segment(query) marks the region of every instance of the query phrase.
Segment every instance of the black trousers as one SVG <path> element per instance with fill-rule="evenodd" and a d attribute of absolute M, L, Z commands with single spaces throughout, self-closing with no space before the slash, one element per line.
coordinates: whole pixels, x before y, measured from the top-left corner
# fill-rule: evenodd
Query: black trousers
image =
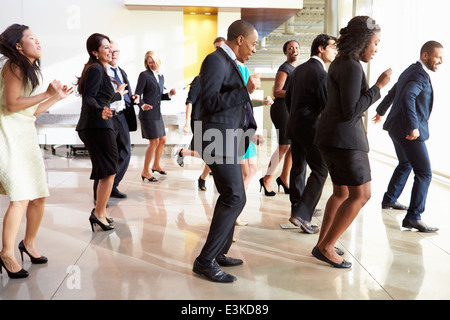
<path fill-rule="evenodd" d="M 326 163 L 319 150 L 313 143 L 313 139 L 314 135 L 306 135 L 301 139 L 292 139 L 291 143 L 292 161 L 292 165 L 290 175 L 290 190 L 291 212 L 291 216 L 303 219 L 309 223 L 312 219 L 313 214 L 322 194 L 323 187 L 326 181 L 328 175 L 328 171 Z M 312 171 L 306 183 L 306 174 L 307 164 Z"/>
<path fill-rule="evenodd" d="M 220 195 L 217 200 L 214 211 L 209 232 L 204 246 L 199 256 L 202 261 L 211 261 L 216 258 L 219 254 L 226 254 L 231 246 L 233 237 L 236 220 L 242 211 L 246 202 L 246 198 L 242 175 L 241 168 L 239 163 L 231 164 L 219 164 L 214 163 L 208 164 L 213 174 L 214 182 L 217 189 Z"/>
<path fill-rule="evenodd" d="M 117 188 L 124 176 L 128 168 L 130 162 L 131 156 L 131 142 L 128 124 L 125 116 L 122 112 L 121 114 L 114 116 L 112 119 L 114 127 L 114 131 L 118 152 L 118 170 L 115 177 L 113 188 Z M 95 179 L 93 189 L 94 187 L 94 198 L 96 198 L 96 192 L 98 184 L 98 180 Z"/>

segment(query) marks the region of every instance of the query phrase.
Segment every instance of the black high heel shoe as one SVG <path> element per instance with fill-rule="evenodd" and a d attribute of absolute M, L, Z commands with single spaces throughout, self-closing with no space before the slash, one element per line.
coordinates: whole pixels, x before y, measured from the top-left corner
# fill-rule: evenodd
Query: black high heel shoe
<path fill-rule="evenodd" d="M 200 177 L 199 176 L 198 183 L 198 190 L 201 191 L 205 191 L 207 190 L 206 185 L 206 180 L 204 180 Z"/>
<path fill-rule="evenodd" d="M 15 273 L 9 271 L 4 264 L 1 258 L 0 259 L 0 274 L 2 274 L 2 268 L 4 268 L 6 270 L 9 277 L 9 278 L 14 279 L 25 278 L 29 276 L 29 273 L 25 270 L 23 268 L 19 271 Z"/>
<path fill-rule="evenodd" d="M 184 155 L 182 154 L 183 150 L 183 148 L 181 148 L 177 154 L 177 158 L 176 160 L 178 164 L 180 167 L 184 167 Z"/>
<path fill-rule="evenodd" d="M 24 252 L 28 255 L 31 260 L 32 263 L 35 264 L 43 264 L 48 262 L 48 259 L 44 256 L 43 256 L 36 258 L 32 256 L 31 255 L 27 250 L 23 243 L 23 240 L 19 243 L 18 248 L 19 250 L 21 255 L 22 261 L 23 263 L 23 254 Z"/>
<path fill-rule="evenodd" d="M 276 180 L 276 182 L 278 186 L 278 192 L 280 192 L 280 186 L 283 187 L 285 195 L 286 194 L 290 194 L 290 188 L 289 188 L 285 185 L 281 179 L 281 177 L 278 177 Z"/>
<path fill-rule="evenodd" d="M 150 182 L 158 182 L 158 179 L 152 176 L 151 178 L 147 178 L 148 177 L 141 176 L 143 182 L 144 180 L 145 182 L 145 178 L 146 179 Z"/>
<path fill-rule="evenodd" d="M 277 194 L 276 193 L 272 191 L 273 192 L 268 192 L 264 184 L 264 178 L 261 178 L 259 182 L 260 182 L 260 193 L 263 188 L 264 188 L 265 195 L 268 197 L 273 197 Z"/>
<path fill-rule="evenodd" d="M 152 169 L 152 173 L 157 172 L 162 175 L 167 175 L 167 172 L 163 170 L 160 171 L 155 169 Z"/>
<path fill-rule="evenodd" d="M 89 221 L 91 225 L 92 232 L 94 232 L 94 224 L 95 224 L 99 225 L 102 229 L 104 231 L 109 231 L 114 229 L 115 228 L 114 225 L 109 224 L 107 225 L 106 225 L 99 220 L 92 212 L 89 218 Z"/>
<path fill-rule="evenodd" d="M 114 224 L 114 219 L 109 217 L 106 217 L 107 222 L 111 225 L 112 224 Z M 95 210 L 95 209 L 96 208 L 92 209 L 91 214 L 93 215 Z M 109 207 L 107 206 L 106 206 L 107 208 Z"/>

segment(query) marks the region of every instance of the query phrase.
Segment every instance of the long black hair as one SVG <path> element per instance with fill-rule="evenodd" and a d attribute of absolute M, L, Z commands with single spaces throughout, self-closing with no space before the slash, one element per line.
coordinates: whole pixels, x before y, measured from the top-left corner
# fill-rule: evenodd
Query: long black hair
<path fill-rule="evenodd" d="M 24 31 L 30 28 L 28 26 L 17 24 L 13 24 L 6 29 L 0 36 L 0 54 L 6 57 L 9 61 L 9 67 L 13 74 L 18 78 L 22 78 L 24 87 L 25 86 L 30 83 L 33 90 L 40 84 L 41 75 L 40 64 L 40 59 L 36 59 L 33 63 L 24 55 L 18 51 L 16 45 L 22 41 Z M 14 70 L 14 65 L 18 68 L 21 74 L 16 74 Z"/>
<path fill-rule="evenodd" d="M 94 51 L 98 51 L 101 46 L 103 40 L 106 39 L 110 42 L 109 37 L 103 34 L 98 33 L 94 33 L 87 39 L 86 46 L 87 51 L 89 55 L 89 60 L 85 65 L 81 75 L 78 79 L 77 83 L 77 87 L 78 93 L 82 95 L 84 92 L 84 85 L 87 73 L 90 67 L 96 64 L 102 65 L 101 63 L 97 58 L 92 52 Z M 105 72 L 106 74 L 106 69 Z"/>
<path fill-rule="evenodd" d="M 345 59 L 352 59 L 359 60 L 364 53 L 368 46 L 371 38 L 375 33 L 380 31 L 380 27 L 371 17 L 365 16 L 356 16 L 349 21 L 348 25 L 340 30 L 340 36 L 337 42 L 338 58 Z"/>

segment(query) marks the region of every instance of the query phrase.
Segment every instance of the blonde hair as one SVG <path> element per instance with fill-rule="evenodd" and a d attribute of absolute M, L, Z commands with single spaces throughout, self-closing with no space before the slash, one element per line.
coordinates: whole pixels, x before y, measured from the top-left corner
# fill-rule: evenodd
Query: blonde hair
<path fill-rule="evenodd" d="M 149 57 L 151 57 L 153 60 L 158 70 L 159 70 L 160 66 L 161 66 L 161 62 L 160 58 L 156 55 L 154 51 L 147 51 L 145 55 L 144 64 L 145 68 L 148 70 L 150 70 L 147 62 Z"/>

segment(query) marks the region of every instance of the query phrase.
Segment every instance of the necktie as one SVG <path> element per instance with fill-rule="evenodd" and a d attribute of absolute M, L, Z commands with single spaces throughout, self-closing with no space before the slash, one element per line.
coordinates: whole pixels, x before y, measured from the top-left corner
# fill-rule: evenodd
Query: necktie
<path fill-rule="evenodd" d="M 119 87 L 122 83 L 122 82 L 118 74 L 117 69 L 117 68 L 112 67 L 112 70 L 114 71 L 115 79 L 117 80 Z M 124 100 L 128 103 L 130 103 L 131 102 L 129 97 L 127 92 L 127 94 L 124 95 Z"/>

